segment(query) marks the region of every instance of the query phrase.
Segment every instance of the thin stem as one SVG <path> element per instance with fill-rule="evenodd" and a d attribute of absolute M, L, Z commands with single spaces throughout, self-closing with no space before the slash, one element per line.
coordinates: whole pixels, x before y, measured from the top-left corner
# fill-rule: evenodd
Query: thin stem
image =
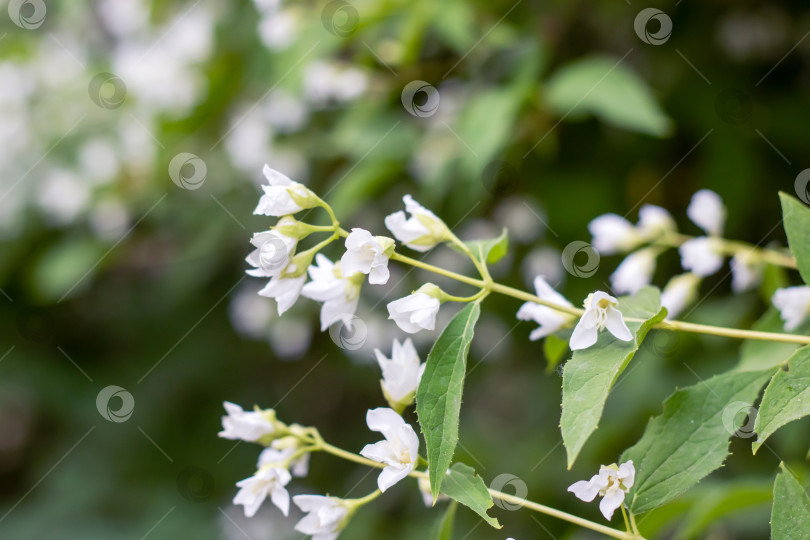
<path fill-rule="evenodd" d="M 498 491 L 489 489 L 490 495 L 494 498 L 563 520 L 621 540 L 644 540 L 640 536 L 630 533 L 626 533 L 591 521 L 544 505 Z M 326 443 L 319 435 L 319 448 L 328 453 L 349 461 L 376 468 L 385 468 L 385 464 L 376 462 Z M 427 472 L 414 470 L 408 475 L 415 478 L 429 479 Z"/>
<path fill-rule="evenodd" d="M 627 513 L 624 503 L 621 504 L 621 509 L 625 524 L 626 529 L 630 534 L 632 531 L 631 524 L 630 524 Z"/>
<path fill-rule="evenodd" d="M 478 271 L 482 279 L 487 283 L 491 283 L 492 279 L 484 261 L 480 261 L 475 257 L 466 244 L 457 237 L 452 231 L 448 230 L 447 233 L 452 241 L 472 262 Z"/>
<path fill-rule="evenodd" d="M 630 518 L 631 525 L 633 533 L 639 536 L 641 536 L 636 521 L 634 513 L 632 511 L 628 511 Z"/>
<path fill-rule="evenodd" d="M 383 493 L 378 489 L 366 496 L 361 498 L 344 500 L 346 502 L 352 505 L 350 506 L 357 507 L 362 506 L 374 500 Z"/>
<path fill-rule="evenodd" d="M 394 252 L 391 259 L 435 273 L 480 288 L 488 288 L 493 292 L 529 302 L 533 302 L 579 318 L 584 313 L 584 309 L 553 303 L 527 292 L 495 282 L 489 284 L 482 280 L 471 278 Z M 810 344 L 810 336 L 748 330 L 713 326 L 673 320 L 663 320 L 652 327 L 657 329 L 687 332 L 733 338 L 790 343 L 805 345 Z M 624 321 L 631 322 L 644 322 L 644 319 L 628 317 Z"/>

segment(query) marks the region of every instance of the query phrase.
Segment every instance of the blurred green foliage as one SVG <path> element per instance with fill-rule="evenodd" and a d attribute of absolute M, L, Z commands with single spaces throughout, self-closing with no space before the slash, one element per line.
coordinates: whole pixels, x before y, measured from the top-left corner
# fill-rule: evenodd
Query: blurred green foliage
<path fill-rule="evenodd" d="M 0 537 L 18 539 L 203 538 L 297 538 L 274 508 L 247 522 L 231 504 L 235 482 L 253 473 L 258 448 L 217 439 L 222 400 L 278 408 L 280 419 L 318 426 L 328 441 L 355 451 L 374 439 L 363 424 L 365 409 L 383 405 L 370 348 L 348 354 L 317 329 L 316 305 L 302 300 L 290 315 L 293 327 L 267 314 L 273 302 L 255 297 L 256 279 L 243 278 L 249 235 L 272 224 L 252 215 L 264 161 L 305 182 L 334 206 L 344 223 L 382 231 L 382 216 L 400 207 L 399 197 L 410 192 L 463 235 L 486 219 L 497 231 L 525 201 L 538 218 L 497 269 L 499 280 L 529 288 L 520 261 L 541 247 L 557 254 L 572 240 L 589 240 L 585 224 L 603 212 L 634 215 L 642 201 L 664 206 L 682 220 L 691 193 L 705 186 L 721 194 L 729 208 L 728 237 L 784 245 L 777 190 L 793 192 L 795 176 L 806 166 L 810 12 L 802 2 L 661 3 L 675 30 L 664 45 L 647 45 L 634 33 L 636 3 L 428 1 L 351 2 L 357 19 L 323 20 L 328 2 L 250 3 L 110 1 L 49 2 L 42 26 L 25 30 L 0 12 L 0 107 L 4 120 L 0 173 Z M 596 506 L 582 504 L 564 489 L 614 459 L 639 438 L 647 419 L 673 390 L 732 367 L 739 357 L 740 342 L 718 338 L 653 332 L 610 396 L 601 425 L 568 472 L 558 426 L 561 382 L 557 372 L 547 373 L 543 346 L 527 341 L 531 325 L 515 325 L 516 303 L 500 298 L 488 301 L 490 332 L 477 331 L 462 405 L 459 459 L 473 466 L 488 481 L 505 472 L 525 481 L 531 499 L 601 522 Z M 770 487 L 780 459 L 802 471 L 807 447 L 805 420 L 780 430 L 754 460 L 747 439 L 734 439 L 728 465 L 673 504 L 641 517 L 641 529 L 652 538 L 760 539 L 767 535 Z M 346 538 L 423 538 L 444 511 L 425 509 L 416 491 L 400 486 L 354 518 Z M 589 538 L 593 536 L 546 517 L 495 509 L 504 531 L 489 531 L 464 507 L 457 512 L 455 538 Z M 725 272 L 703 285 L 708 296 L 688 318 L 697 322 L 749 327 L 766 307 L 757 292 L 731 297 Z M 359 467 L 316 455 L 301 489 L 355 497 L 373 485 L 373 476 Z M 121 424 L 104 420 L 95 406 L 97 393 L 109 384 L 124 387 L 136 399 L 133 416 Z M 171 159 L 183 151 L 202 158 L 208 173 L 199 190 L 180 189 L 166 173 Z M 436 86 L 441 100 L 434 116 L 415 117 L 402 106 L 402 89 L 416 79 Z M 349 99 L 315 98 L 318 83 L 333 92 L 342 83 L 334 76 L 306 82 L 316 61 L 362 73 L 345 84 Z M 108 72 L 120 77 L 127 89 L 123 104 L 103 107 L 87 88 L 94 75 Z M 562 289 L 573 300 L 601 287 L 620 260 L 605 257 L 595 276 L 568 279 Z M 383 293 L 367 290 L 366 311 L 384 319 Z M 679 268 L 673 252 L 658 265 L 659 286 Z M 388 298 L 418 286 L 427 277 L 414 271 Z M 306 348 L 281 355 L 284 343 L 298 338 Z M 268 111 L 268 103 L 282 91 L 293 100 Z M 109 152 L 93 152 L 89 142 L 109 143 Z M 289 119 L 298 106 L 304 120 Z"/>

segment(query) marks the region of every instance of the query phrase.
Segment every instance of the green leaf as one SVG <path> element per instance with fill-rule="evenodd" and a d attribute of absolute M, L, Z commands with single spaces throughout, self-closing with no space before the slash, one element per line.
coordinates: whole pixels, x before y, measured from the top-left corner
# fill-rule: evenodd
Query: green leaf
<path fill-rule="evenodd" d="M 482 240 L 476 240 L 464 242 L 467 247 L 476 258 L 480 262 L 491 264 L 495 264 L 507 254 L 508 248 L 508 231 L 505 227 L 499 236 L 495 238 Z M 454 244 L 449 245 L 457 251 L 462 252 L 461 248 Z"/>
<path fill-rule="evenodd" d="M 444 514 L 435 524 L 431 533 L 431 538 L 434 540 L 451 540 L 452 536 L 455 515 L 457 507 L 457 503 L 455 500 L 450 502 Z"/>
<path fill-rule="evenodd" d="M 769 368 L 774 368 L 787 361 L 798 348 L 797 344 L 758 340 L 746 340 L 740 348 L 741 357 L 739 363 L 735 366 L 734 371 L 759 371 Z M 810 320 L 793 331 L 788 332 L 783 329 L 783 322 L 777 310 L 772 307 L 753 325 L 752 330 L 767 332 L 790 333 L 800 335 L 810 329 Z"/>
<path fill-rule="evenodd" d="M 650 420 L 640 440 L 622 455 L 621 462 L 633 459 L 636 470 L 635 484 L 631 491 L 631 510 L 636 513 L 645 512 L 668 502 L 687 490 L 721 465 L 728 454 L 728 440 L 739 426 L 727 413 L 728 406 L 736 402 L 753 403 L 772 370 L 758 372 L 731 372 L 719 375 L 677 391 L 663 402 L 663 414 Z"/>
<path fill-rule="evenodd" d="M 631 317 L 645 319 L 645 322 L 627 322 L 628 327 L 636 338 L 629 342 L 618 340 L 606 331 L 601 332 L 597 343 L 589 348 L 575 351 L 571 359 L 565 364 L 563 378 L 562 416 L 560 424 L 570 469 L 588 438 L 598 426 L 610 389 L 633 357 L 650 328 L 665 317 L 666 311 L 661 307 L 659 291 L 653 287 L 646 287 L 633 296 L 620 298 L 618 308 L 625 318 Z"/>
<path fill-rule="evenodd" d="M 646 83 L 638 77 L 620 60 L 614 58 L 590 57 L 574 62 L 558 70 L 546 84 L 545 101 L 550 109 L 559 116 L 571 119 L 579 118 L 592 114 L 607 123 L 621 128 L 660 137 L 667 136 L 672 130 L 672 121 L 660 108 Z"/>
<path fill-rule="evenodd" d="M 755 454 L 764 441 L 781 427 L 787 424 L 810 414 L 810 345 L 797 350 L 788 360 L 788 370 L 777 370 L 764 393 L 755 424 L 754 429 L 758 437 L 751 447 Z"/>
<path fill-rule="evenodd" d="M 808 239 L 810 235 L 810 209 L 793 196 L 780 191 L 780 197 L 782 205 L 784 227 L 786 232 L 790 249 L 796 259 L 797 265 L 805 284 L 810 284 L 810 243 Z"/>
<path fill-rule="evenodd" d="M 543 344 L 545 354 L 547 362 L 546 373 L 551 373 L 557 366 L 568 350 L 568 341 L 559 338 L 553 334 L 546 337 Z"/>
<path fill-rule="evenodd" d="M 796 477 L 782 463 L 774 484 L 773 499 L 773 506 L 771 518 L 771 540 L 806 540 L 808 531 L 810 531 L 810 499 Z"/>
<path fill-rule="evenodd" d="M 480 302 L 472 302 L 456 314 L 439 337 L 428 355 L 425 370 L 416 394 L 418 419 L 426 442 L 432 495 L 435 503 L 447 470 L 451 463 L 458 440 L 458 429 L 461 401 L 466 370 L 466 361 L 474 331 L 474 327 L 480 314 Z"/>
<path fill-rule="evenodd" d="M 451 468 L 442 485 L 441 492 L 469 508 L 479 515 L 492 527 L 500 529 L 501 526 L 497 519 L 488 515 L 487 510 L 492 507 L 494 503 L 482 478 L 476 474 L 473 468 L 462 463 L 456 463 Z"/>

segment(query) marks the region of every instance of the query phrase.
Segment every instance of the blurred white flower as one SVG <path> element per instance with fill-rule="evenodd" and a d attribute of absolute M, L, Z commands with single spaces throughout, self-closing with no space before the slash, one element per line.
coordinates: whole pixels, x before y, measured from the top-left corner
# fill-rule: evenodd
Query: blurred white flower
<path fill-rule="evenodd" d="M 427 251 L 439 243 L 448 239 L 448 231 L 446 225 L 436 215 L 419 204 L 409 195 L 405 195 L 403 199 L 407 212 L 412 216 L 407 219 L 404 211 L 398 211 L 389 215 L 385 219 L 385 225 L 398 240 L 410 248 L 422 252 Z"/>
<path fill-rule="evenodd" d="M 381 236 L 373 237 L 369 231 L 355 227 L 345 240 L 346 251 L 341 258 L 341 268 L 348 275 L 358 273 L 369 274 L 369 284 L 385 284 L 389 278 L 388 261 L 394 247 L 393 239 Z"/>
<path fill-rule="evenodd" d="M 517 312 L 517 319 L 526 321 L 532 320 L 540 326 L 530 333 L 530 340 L 535 341 L 552 334 L 573 320 L 574 316 L 534 302 L 525 302 Z M 545 280 L 543 276 L 536 276 L 534 280 L 534 287 L 537 295 L 540 299 L 560 305 L 570 307 L 574 307 L 568 300 L 552 288 Z"/>
<path fill-rule="evenodd" d="M 339 320 L 351 329 L 351 320 L 357 308 L 362 281 L 352 276 L 344 277 L 339 264 L 333 264 L 324 254 L 318 253 L 315 258 L 316 264 L 309 267 L 310 282 L 304 285 L 301 294 L 306 297 L 323 303 L 321 314 L 321 330 L 324 331 L 335 322 Z M 363 274 L 354 274 L 362 278 Z"/>
<path fill-rule="evenodd" d="M 120 165 L 117 156 L 117 150 L 109 140 L 98 137 L 89 140 L 83 144 L 79 150 L 78 158 L 82 176 L 97 185 L 109 183 L 113 181 L 118 173 Z"/>
<path fill-rule="evenodd" d="M 709 276 L 719 271 L 723 264 L 724 258 L 720 250 L 721 246 L 719 239 L 708 237 L 699 237 L 688 240 L 680 246 L 679 251 L 682 261 L 683 268 L 703 277 Z"/>
<path fill-rule="evenodd" d="M 693 222 L 704 230 L 709 236 L 722 236 L 726 218 L 726 209 L 719 195 L 711 190 L 703 189 L 694 194 L 687 209 L 687 215 Z"/>
<path fill-rule="evenodd" d="M 419 439 L 412 427 L 404 421 L 400 415 L 390 408 L 379 408 L 368 411 L 366 421 L 370 430 L 382 433 L 386 440 L 373 444 L 366 445 L 359 454 L 367 458 L 387 465 L 382 471 L 378 478 L 378 487 L 382 493 L 407 476 L 415 467 L 418 457 Z"/>
<path fill-rule="evenodd" d="M 66 225 L 77 219 L 79 215 L 89 207 L 91 193 L 88 185 L 79 178 L 75 173 L 65 170 L 54 170 L 44 178 L 43 184 L 37 192 L 37 202 L 44 213 L 46 220 L 56 225 Z"/>
<path fill-rule="evenodd" d="M 420 291 L 428 289 L 423 288 L 403 298 L 390 302 L 387 306 L 389 317 L 404 331 L 411 334 L 424 330 L 434 330 L 437 316 L 440 306 L 440 300 L 432 295 Z"/>
<path fill-rule="evenodd" d="M 217 434 L 219 437 L 233 440 L 241 440 L 251 442 L 256 441 L 265 435 L 269 435 L 275 433 L 275 427 L 268 417 L 264 412 L 253 411 L 249 412 L 244 411 L 239 405 L 225 401 L 223 405 L 228 415 L 222 417 L 222 422 L 223 430 Z"/>
<path fill-rule="evenodd" d="M 425 364 L 420 364 L 420 360 L 412 341 L 409 337 L 401 345 L 398 340 L 394 339 L 390 360 L 378 349 L 374 349 L 375 355 L 382 372 L 381 386 L 386 399 L 392 409 L 399 413 L 412 403 L 425 368 Z"/>
<path fill-rule="evenodd" d="M 776 290 L 772 298 L 773 305 L 780 311 L 780 315 L 785 323 L 784 328 L 789 331 L 795 330 L 807 317 L 810 312 L 810 287 L 806 286 L 796 286 Z"/>
<path fill-rule="evenodd" d="M 696 299 L 701 278 L 694 273 L 689 272 L 672 277 L 664 288 L 661 295 L 662 306 L 667 309 L 667 318 L 671 319 L 676 317 L 690 304 Z"/>
<path fill-rule="evenodd" d="M 318 205 L 318 199 L 311 191 L 302 184 L 294 182 L 281 173 L 265 165 L 263 172 L 270 185 L 262 185 L 264 192 L 253 214 L 262 215 L 279 217 L 296 213 L 304 209 Z"/>
<path fill-rule="evenodd" d="M 235 483 L 240 489 L 232 501 L 236 505 L 243 505 L 246 517 L 253 517 L 269 493 L 272 503 L 280 509 L 286 517 L 289 512 L 290 495 L 285 487 L 290 481 L 292 476 L 285 468 L 267 467 L 257 471 L 255 475 Z"/>
<path fill-rule="evenodd" d="M 308 474 L 309 462 L 309 452 L 302 453 L 296 457 L 292 457 L 299 452 L 302 444 L 299 439 L 293 436 L 289 436 L 273 440 L 269 447 L 265 448 L 260 454 L 257 465 L 260 470 L 263 467 L 272 466 L 280 468 L 288 468 L 294 477 L 304 477 Z"/>
<path fill-rule="evenodd" d="M 730 264 L 732 272 L 732 290 L 735 292 L 744 292 L 756 286 L 761 282 L 764 270 L 764 265 L 756 260 L 749 252 L 744 252 L 740 251 L 733 256 Z"/>
<path fill-rule="evenodd" d="M 296 10 L 290 8 L 276 11 L 263 17 L 259 25 L 259 34 L 262 42 L 270 51 L 281 51 L 286 49 L 295 42 L 296 38 L 300 35 L 300 25 Z"/>
<path fill-rule="evenodd" d="M 598 495 L 603 497 L 599 506 L 601 512 L 607 520 L 611 520 L 614 511 L 623 505 L 626 494 L 634 484 L 635 470 L 632 459 L 618 466 L 614 464 L 607 466 L 601 466 L 599 473 L 595 475 L 588 481 L 579 481 L 569 486 L 568 491 L 574 493 L 576 497 L 585 502 L 590 502 Z"/>
<path fill-rule="evenodd" d="M 255 268 L 246 270 L 246 274 L 256 277 L 274 277 L 279 275 L 289 263 L 291 255 L 295 248 L 298 240 L 286 236 L 275 230 L 256 232 L 249 242 L 257 248 L 246 257 L 246 261 Z"/>
<path fill-rule="evenodd" d="M 647 204 L 643 206 L 639 211 L 639 219 L 637 227 L 639 234 L 647 240 L 653 240 L 663 234 L 676 231 L 677 227 L 675 221 L 667 210 L 661 207 Z"/>
<path fill-rule="evenodd" d="M 603 255 L 608 255 L 630 251 L 638 245 L 642 241 L 636 228 L 626 219 L 616 214 L 609 213 L 596 218 L 589 223 L 588 229 L 592 236 L 592 246 Z"/>
<path fill-rule="evenodd" d="M 632 334 L 624 321 L 622 313 L 615 306 L 619 304 L 617 299 L 600 290 L 589 295 L 584 302 L 585 312 L 580 319 L 575 328 L 570 339 L 569 346 L 572 351 L 588 348 L 596 343 L 600 331 L 606 328 L 616 338 L 623 341 L 630 341 L 634 339 Z"/>
<path fill-rule="evenodd" d="M 306 535 L 312 535 L 313 540 L 335 540 L 348 521 L 349 510 L 344 501 L 338 498 L 315 495 L 298 495 L 293 497 L 293 501 L 302 511 L 308 513 L 295 526 L 296 530 Z"/>
<path fill-rule="evenodd" d="M 341 103 L 351 101 L 361 96 L 365 93 L 368 83 L 367 76 L 361 71 L 352 67 L 318 60 L 305 67 L 304 78 L 304 94 L 308 100 L 317 107 L 325 107 L 333 103 Z"/>
<path fill-rule="evenodd" d="M 634 294 L 651 283 L 656 264 L 656 260 L 658 253 L 657 248 L 645 248 L 631 254 L 625 258 L 610 277 L 611 285 L 616 292 L 622 294 Z"/>
<path fill-rule="evenodd" d="M 269 93 L 264 106 L 264 114 L 266 119 L 275 131 L 282 133 L 288 133 L 295 132 L 302 128 L 307 120 L 308 114 L 308 110 L 303 100 L 282 89 L 276 89 Z"/>

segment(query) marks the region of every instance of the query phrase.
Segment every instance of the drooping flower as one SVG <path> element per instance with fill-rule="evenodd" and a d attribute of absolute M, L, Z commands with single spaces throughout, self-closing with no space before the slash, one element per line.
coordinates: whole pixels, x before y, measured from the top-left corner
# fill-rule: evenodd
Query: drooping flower
<path fill-rule="evenodd" d="M 339 498 L 315 495 L 297 495 L 293 497 L 293 501 L 303 512 L 308 513 L 295 525 L 295 530 L 307 535 L 312 535 L 313 540 L 335 540 L 346 524 L 350 515 L 350 510 L 343 500 Z"/>
<path fill-rule="evenodd" d="M 296 277 L 290 277 L 276 276 L 270 279 L 267 285 L 258 292 L 259 295 L 270 298 L 274 298 L 277 303 L 278 314 L 280 316 L 295 304 L 300 295 L 306 279 L 306 273 Z"/>
<path fill-rule="evenodd" d="M 343 275 L 339 264 L 334 264 L 325 256 L 319 253 L 315 257 L 316 265 L 310 266 L 308 270 L 311 280 L 303 286 L 301 292 L 303 296 L 323 303 L 320 316 L 321 324 L 321 331 L 325 330 L 335 322 L 339 320 L 348 326 L 350 326 L 359 301 L 359 296 L 363 278 L 362 273 L 347 277 Z"/>
<path fill-rule="evenodd" d="M 658 249 L 654 248 L 646 248 L 635 252 L 625 258 L 610 277 L 611 283 L 613 288 L 617 293 L 624 294 L 635 294 L 645 286 L 650 284 L 655 268 Z"/>
<path fill-rule="evenodd" d="M 438 287 L 427 283 L 414 293 L 400 299 L 390 302 L 387 306 L 389 317 L 404 331 L 412 334 L 424 330 L 434 330 L 436 319 L 441 303 L 438 297 Z"/>
<path fill-rule="evenodd" d="M 576 497 L 585 502 L 591 502 L 598 495 L 602 497 L 599 507 L 602 514 L 607 520 L 611 520 L 614 511 L 622 506 L 626 494 L 634 484 L 635 470 L 632 459 L 618 466 L 614 464 L 607 466 L 601 466 L 599 473 L 595 475 L 588 481 L 579 481 L 569 486 L 568 491 L 574 493 Z"/>
<path fill-rule="evenodd" d="M 265 411 L 254 411 L 246 412 L 238 405 L 227 401 L 222 404 L 228 414 L 222 417 L 222 422 L 223 430 L 217 434 L 219 437 L 233 440 L 242 440 L 250 442 L 256 441 L 265 436 L 273 434 L 276 430 L 274 414 L 273 410 Z"/>
<path fill-rule="evenodd" d="M 405 195 L 403 199 L 407 212 L 412 215 L 407 219 L 404 211 L 398 211 L 389 215 L 385 219 L 385 226 L 390 230 L 397 240 L 414 250 L 424 252 L 438 244 L 449 239 L 449 231 L 445 223 L 432 212 L 428 210 L 415 201 L 410 195 Z"/>
<path fill-rule="evenodd" d="M 772 298 L 773 305 L 780 311 L 780 315 L 785 323 L 784 328 L 789 331 L 795 330 L 807 317 L 810 312 L 810 286 L 796 286 L 776 290 Z"/>
<path fill-rule="evenodd" d="M 694 273 L 689 272 L 672 277 L 664 288 L 661 295 L 662 306 L 667 309 L 667 318 L 671 319 L 677 317 L 686 307 L 694 301 L 697 296 L 701 278 Z"/>
<path fill-rule="evenodd" d="M 382 372 L 381 387 L 386 400 L 394 411 L 400 413 L 413 402 L 415 394 L 424 371 L 426 364 L 420 364 L 420 360 L 412 341 L 409 337 L 401 344 L 395 339 L 393 343 L 391 358 L 387 358 L 378 348 L 374 350 L 375 355 Z"/>
<path fill-rule="evenodd" d="M 599 216 L 589 223 L 588 229 L 592 236 L 593 247 L 602 254 L 606 255 L 627 252 L 638 246 L 643 240 L 633 224 L 623 217 L 610 213 Z"/>
<path fill-rule="evenodd" d="M 706 189 L 702 189 L 694 194 L 687 209 L 687 215 L 693 222 L 704 230 L 709 236 L 721 236 L 725 227 L 726 215 L 726 209 L 720 196 L 713 191 Z"/>
<path fill-rule="evenodd" d="M 385 284 L 389 278 L 388 262 L 394 248 L 394 240 L 381 236 L 373 237 L 370 232 L 360 228 L 354 228 L 346 239 L 345 244 L 347 250 L 341 258 L 341 267 L 348 276 L 357 272 L 369 275 L 369 284 Z"/>
<path fill-rule="evenodd" d="M 589 294 L 584 303 L 585 311 L 576 326 L 570 339 L 569 346 L 572 351 L 588 348 L 596 343 L 600 331 L 606 328 L 615 337 L 623 341 L 630 341 L 634 339 L 624 320 L 621 312 L 615 307 L 618 303 L 617 299 L 601 291 Z"/>
<path fill-rule="evenodd" d="M 253 214 L 279 217 L 296 213 L 304 209 L 311 208 L 318 205 L 320 201 L 317 196 L 302 184 L 293 181 L 283 174 L 265 165 L 263 169 L 263 173 L 270 184 L 261 186 L 264 192 Z"/>
<path fill-rule="evenodd" d="M 764 265 L 756 261 L 749 252 L 744 252 L 740 251 L 735 254 L 731 260 L 732 280 L 732 290 L 735 292 L 743 292 L 749 290 L 759 284 L 762 279 L 764 269 Z"/>
<path fill-rule="evenodd" d="M 699 237 L 688 240 L 680 246 L 679 251 L 682 261 L 683 268 L 703 277 L 709 276 L 717 272 L 723 266 L 724 258 L 720 250 L 721 245 L 717 239 L 710 237 Z"/>
<path fill-rule="evenodd" d="M 255 233 L 250 241 L 256 249 L 247 256 L 246 261 L 255 268 L 246 271 L 247 274 L 256 277 L 273 277 L 279 275 L 289 264 L 291 255 L 295 249 L 298 240 L 282 234 L 276 230 L 270 230 Z"/>
<path fill-rule="evenodd" d="M 404 421 L 400 415 L 390 408 L 379 408 L 367 411 L 367 424 L 370 430 L 382 433 L 386 440 L 367 445 L 361 450 L 360 454 L 369 459 L 386 464 L 378 478 L 378 487 L 383 493 L 414 470 L 418 457 L 419 439 L 412 427 Z"/>
<path fill-rule="evenodd" d="M 279 508 L 286 517 L 289 512 L 289 506 L 290 496 L 285 486 L 291 481 L 291 475 L 286 469 L 275 467 L 265 467 L 258 470 L 255 475 L 240 481 L 235 485 L 240 488 L 233 500 L 234 505 L 244 505 L 245 517 L 253 517 L 269 493 L 273 504 Z"/>
<path fill-rule="evenodd" d="M 540 326 L 530 333 L 530 340 L 535 341 L 552 334 L 572 321 L 574 316 L 534 302 L 526 302 L 521 306 L 516 315 L 518 319 L 526 321 L 532 320 Z M 534 283 L 536 294 L 540 299 L 556 304 L 569 307 L 574 307 L 568 300 L 552 288 L 545 280 L 543 276 L 535 276 Z"/>

